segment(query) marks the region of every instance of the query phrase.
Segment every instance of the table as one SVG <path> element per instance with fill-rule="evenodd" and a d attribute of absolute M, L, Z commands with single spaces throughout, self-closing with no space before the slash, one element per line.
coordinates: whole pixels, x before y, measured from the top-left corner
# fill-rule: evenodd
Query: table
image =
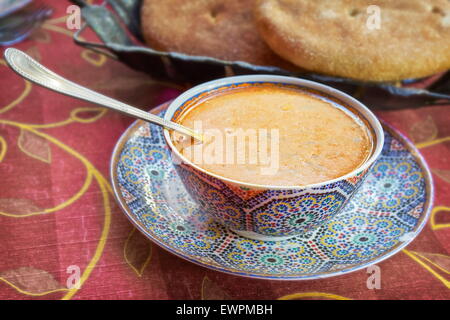
<path fill-rule="evenodd" d="M 378 265 L 381 271 L 381 289 L 368 289 L 367 283 L 370 273 L 364 270 L 337 277 L 310 281 L 272 281 L 243 278 L 224 274 L 200 267 L 176 257 L 154 245 L 135 230 L 116 205 L 109 181 L 109 159 L 115 143 L 132 119 L 77 100 L 62 96 L 24 81 L 6 67 L 4 60 L 0 62 L 0 299 L 298 299 L 450 299 L 450 106 L 429 107 L 411 110 L 381 111 L 376 114 L 409 137 L 425 157 L 432 171 L 435 185 L 435 205 L 430 220 L 420 235 L 403 251 Z M 71 37 L 73 32 L 66 28 L 66 10 L 70 3 L 66 1 L 45 1 L 56 9 L 53 15 L 30 39 L 14 46 L 25 51 L 60 74 L 91 88 L 144 109 L 149 109 L 177 96 L 184 88 L 173 84 L 156 81 L 145 75 L 131 70 L 117 62 L 76 46 Z M 81 288 L 71 286 L 78 273 L 81 278 Z"/>

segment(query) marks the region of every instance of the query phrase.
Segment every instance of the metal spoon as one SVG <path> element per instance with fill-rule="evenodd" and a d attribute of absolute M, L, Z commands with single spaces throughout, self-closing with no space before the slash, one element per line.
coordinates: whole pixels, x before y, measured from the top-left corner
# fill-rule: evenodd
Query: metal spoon
<path fill-rule="evenodd" d="M 15 72 L 24 78 L 49 89 L 63 94 L 99 105 L 125 114 L 129 116 L 147 121 L 176 131 L 194 138 L 194 139 L 202 141 L 204 136 L 191 129 L 174 122 L 169 121 L 157 116 L 108 97 L 72 82 L 64 78 L 49 70 L 39 63 L 23 52 L 14 48 L 9 48 L 5 50 L 4 55 L 7 63 Z"/>

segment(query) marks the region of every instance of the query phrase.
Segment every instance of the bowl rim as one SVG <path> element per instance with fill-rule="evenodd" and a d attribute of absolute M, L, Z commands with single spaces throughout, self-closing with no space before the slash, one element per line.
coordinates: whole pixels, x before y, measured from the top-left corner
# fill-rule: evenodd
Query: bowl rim
<path fill-rule="evenodd" d="M 184 163 L 209 176 L 211 176 L 222 181 L 246 188 L 257 189 L 284 190 L 300 190 L 316 188 L 331 184 L 348 179 L 368 169 L 374 163 L 381 153 L 384 143 L 384 132 L 380 122 L 373 112 L 367 107 L 356 99 L 345 93 L 332 87 L 312 81 L 288 76 L 266 75 L 257 74 L 259 75 L 249 75 L 228 77 L 210 81 L 193 87 L 184 92 L 171 102 L 166 111 L 163 119 L 171 121 L 175 111 L 189 99 L 201 93 L 233 84 L 238 84 L 250 82 L 262 82 L 298 85 L 307 88 L 312 89 L 330 96 L 339 100 L 344 106 L 347 105 L 357 110 L 370 126 L 374 133 L 376 141 L 372 155 L 362 164 L 350 172 L 337 178 L 314 184 L 300 185 L 269 185 L 249 183 L 228 178 L 222 176 L 208 171 L 195 164 L 191 161 L 182 155 L 172 142 L 170 131 L 164 127 L 164 136 L 166 143 L 170 149 L 173 157 L 174 153 Z"/>

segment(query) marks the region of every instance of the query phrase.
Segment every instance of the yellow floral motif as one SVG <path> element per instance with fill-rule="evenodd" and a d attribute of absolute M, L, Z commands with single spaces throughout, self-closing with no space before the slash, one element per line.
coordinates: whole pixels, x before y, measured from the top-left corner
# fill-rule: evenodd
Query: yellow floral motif
<path fill-rule="evenodd" d="M 329 199 L 332 201 L 335 200 L 335 196 L 333 195 L 329 195 L 325 197 L 326 198 L 321 199 L 320 204 Z"/>
<path fill-rule="evenodd" d="M 327 235 L 323 236 L 320 240 L 321 244 L 325 246 L 326 247 L 332 247 L 335 245 L 327 243 L 326 240 L 326 239 L 331 238 L 329 239 L 334 239 L 335 236 L 331 235 Z"/>
<path fill-rule="evenodd" d="M 124 167 L 131 169 L 133 169 L 133 165 L 129 165 L 128 162 L 132 163 L 133 162 L 133 158 L 128 155 L 123 155 L 120 160 Z"/>
<path fill-rule="evenodd" d="M 208 199 L 215 199 L 210 201 L 213 203 L 216 204 L 223 204 L 225 203 L 225 199 L 223 195 L 217 191 L 213 189 L 210 189 L 207 191 Z M 227 207 L 230 208 L 232 207 Z"/>
<path fill-rule="evenodd" d="M 205 238 L 210 240 L 214 240 L 218 239 L 221 235 L 221 234 L 220 230 L 216 227 L 210 227 L 208 230 L 208 232 L 212 232 L 215 234 L 213 235 L 204 235 Z"/>
<path fill-rule="evenodd" d="M 6 154 L 7 150 L 7 143 L 5 139 L 1 136 L 0 137 L 0 162 L 2 161 Z"/>
<path fill-rule="evenodd" d="M 407 173 L 411 177 L 416 175 L 418 177 L 414 181 L 410 181 L 411 185 L 417 183 L 423 179 L 422 172 L 417 171 L 413 172 L 409 172 L 412 168 L 411 163 L 403 162 L 396 165 L 395 168 L 388 162 L 378 162 L 374 167 L 374 172 L 378 172 L 381 166 L 385 166 L 388 168 L 384 171 L 389 171 L 393 169 L 402 172 Z M 401 199 L 397 198 L 390 197 L 388 201 L 395 202 L 390 205 L 386 202 L 382 202 L 382 206 L 387 209 L 395 208 L 401 204 Z M 372 198 L 370 194 L 360 200 L 366 204 L 371 205 L 375 205 L 382 200 Z M 408 188 L 414 191 L 411 195 L 402 194 L 402 198 L 408 199 L 412 198 L 418 194 L 419 190 L 420 189 L 413 185 Z M 406 169 L 402 170 L 402 167 L 406 167 Z M 382 181 L 380 182 L 384 184 L 386 182 Z M 376 202 L 371 202 L 370 200 L 374 200 Z"/>
<path fill-rule="evenodd" d="M 385 202 L 383 202 L 382 206 L 387 209 L 391 209 L 395 208 L 400 205 L 401 202 L 400 199 L 395 199 L 391 198 L 390 200 L 395 200 L 395 203 L 392 205 L 387 205 L 387 203 Z"/>
<path fill-rule="evenodd" d="M 197 245 L 197 243 L 195 241 L 191 244 L 195 247 L 201 249 L 209 249 L 211 246 L 209 242 L 203 241 L 202 240 L 202 244 L 204 244 L 204 246 Z"/>
<path fill-rule="evenodd" d="M 345 254 L 341 254 L 338 252 L 342 250 L 339 248 L 338 248 L 333 251 L 332 252 L 333 256 L 342 258 L 347 257 L 353 254 L 349 251 Z M 362 256 L 358 253 L 357 255 L 360 257 Z"/>
<path fill-rule="evenodd" d="M 439 212 L 450 212 L 450 207 L 444 206 L 438 206 L 434 207 L 431 213 L 430 222 L 432 230 L 436 230 L 450 227 L 450 223 L 446 223 L 440 224 L 436 223 L 436 214 Z"/>
<path fill-rule="evenodd" d="M 445 136 L 447 137 L 439 138 L 429 141 L 425 142 L 416 144 L 416 147 L 420 149 L 428 147 L 439 144 L 445 142 L 450 141 L 450 136 Z"/>
<path fill-rule="evenodd" d="M 329 293 L 317 292 L 306 292 L 302 293 L 295 293 L 283 296 L 277 299 L 280 300 L 293 300 L 307 298 L 319 298 L 317 297 L 338 300 L 352 300 L 352 299 L 338 295 Z"/>
<path fill-rule="evenodd" d="M 281 214 L 283 213 L 283 211 L 279 211 L 279 207 L 283 207 L 281 206 L 287 207 L 287 210 L 292 209 L 292 207 L 289 203 L 285 202 L 280 202 L 276 203 L 273 207 L 272 205 L 272 210 L 276 212 L 274 213 Z"/>
<path fill-rule="evenodd" d="M 1 108 L 0 109 L 0 114 L 4 113 L 10 110 L 20 103 L 28 96 L 31 91 L 32 87 L 32 85 L 29 81 L 25 80 L 24 81 L 25 85 L 23 90 L 20 95 L 16 99 L 9 103 L 5 106 Z M 8 66 L 7 65 L 4 59 L 0 59 L 0 65 L 4 66 Z"/>
<path fill-rule="evenodd" d="M 345 227 L 345 224 L 339 221 L 334 221 L 328 224 L 328 230 L 334 233 L 339 232 L 339 231 L 334 229 L 335 226 L 340 225 L 340 226 Z"/>
<path fill-rule="evenodd" d="M 242 253 L 236 252 L 232 252 L 227 254 L 228 258 L 232 260 L 233 261 L 237 262 L 241 262 L 242 260 L 243 259 L 241 257 Z"/>
<path fill-rule="evenodd" d="M 26 130 L 20 130 L 20 133 L 18 141 L 18 146 L 21 151 L 31 157 L 49 164 L 51 161 L 51 152 L 46 140 L 42 140 L 31 134 Z M 32 140 L 32 144 L 39 144 L 36 151 L 36 147 L 29 150 L 29 141 Z M 35 152 L 39 150 L 41 152 Z"/>
<path fill-rule="evenodd" d="M 135 184 L 140 184 L 141 182 L 141 180 L 140 179 L 136 177 L 136 179 L 134 179 L 133 180 L 132 175 L 134 175 L 134 173 L 130 171 L 128 171 L 124 174 L 127 179 L 128 182 Z"/>
<path fill-rule="evenodd" d="M 335 234 L 343 233 L 346 237 L 350 237 L 351 242 L 358 242 L 357 238 L 361 235 L 358 230 L 351 230 L 351 234 L 346 227 L 349 226 L 360 226 L 363 233 L 367 233 L 364 230 L 368 227 L 374 227 L 394 233 L 398 232 L 400 236 L 404 233 L 404 229 L 398 228 L 391 229 L 393 225 L 392 221 L 386 219 L 378 220 L 371 224 L 368 219 L 363 216 L 355 216 L 350 219 L 349 220 L 348 224 L 340 221 L 331 222 L 327 229 Z M 350 256 L 355 254 L 361 258 L 375 254 L 378 250 L 363 250 L 358 252 L 349 250 L 347 251 L 345 247 L 341 247 L 339 243 L 327 243 L 326 239 L 336 239 L 335 235 L 323 235 L 320 240 L 321 244 L 327 247 L 336 247 L 332 254 L 337 257 L 341 258 Z M 363 235 L 366 237 L 373 237 L 370 235 Z M 336 227 L 340 225 L 340 229 Z M 372 233 L 376 236 L 376 232 Z"/>
<path fill-rule="evenodd" d="M 307 201 L 311 201 L 313 206 L 315 203 L 316 205 L 317 201 L 316 198 L 315 198 L 311 196 L 309 197 L 303 198 L 297 201 L 295 205 L 297 207 L 301 206 L 302 203 Z"/>
<path fill-rule="evenodd" d="M 160 155 L 162 160 L 166 160 L 167 158 L 166 154 L 163 152 L 161 152 L 157 150 L 151 150 L 148 152 L 149 156 L 154 157 L 155 154 L 159 154 Z"/>
<path fill-rule="evenodd" d="M 411 251 L 404 249 L 403 252 L 412 259 L 429 272 L 437 279 L 443 283 L 447 288 L 448 289 L 450 289 L 450 281 L 448 280 L 436 271 L 430 266 L 426 263 L 428 263 L 435 267 L 441 271 L 447 274 L 450 274 L 450 271 L 445 269 L 431 261 L 427 258 L 417 252 Z M 450 259 L 450 256 L 440 255 L 446 258 Z"/>
<path fill-rule="evenodd" d="M 403 197 L 408 199 L 412 198 L 417 195 L 417 194 L 419 191 L 420 190 L 416 187 L 413 186 L 409 188 L 413 190 L 415 190 L 413 191 L 415 192 L 410 195 L 403 195 Z"/>
<path fill-rule="evenodd" d="M 369 222 L 367 218 L 360 216 L 355 216 L 353 217 L 349 220 L 351 225 L 355 224 L 355 220 L 362 220 L 364 225 L 367 225 Z"/>
<path fill-rule="evenodd" d="M 256 216 L 257 221 L 263 224 L 267 223 L 269 221 L 274 221 L 276 218 L 275 214 L 264 212 L 257 215 Z"/>
<path fill-rule="evenodd" d="M 135 146 L 131 148 L 130 149 L 130 153 L 136 158 L 140 158 L 141 155 L 144 154 L 143 150 L 140 148 Z"/>
<path fill-rule="evenodd" d="M 23 294 L 30 296 L 44 296 L 52 293 L 61 292 L 66 292 L 70 290 L 66 288 L 64 288 L 56 289 L 37 293 L 24 290 L 20 288 L 6 279 L 2 277 L 0 277 L 0 281 L 4 282 L 5 283 L 17 291 Z"/>
<path fill-rule="evenodd" d="M 396 167 L 396 169 L 400 170 L 402 166 L 405 166 L 407 169 L 406 168 L 405 172 L 409 172 L 410 171 L 412 167 L 410 163 L 406 162 L 403 162 L 399 164 Z M 418 181 L 417 179 L 416 181 Z"/>
<path fill-rule="evenodd" d="M 58 205 L 52 208 L 48 208 L 38 212 L 29 213 L 25 215 L 14 215 L 4 212 L 0 214 L 6 216 L 13 218 L 24 218 L 39 214 L 56 212 L 72 204 L 83 196 L 93 181 L 95 181 L 99 188 L 104 212 L 104 218 L 102 227 L 100 237 L 94 252 L 87 265 L 82 272 L 80 280 L 80 288 L 82 288 L 97 264 L 104 250 L 108 236 L 111 222 L 111 199 L 112 189 L 105 177 L 93 166 L 91 162 L 78 152 L 52 136 L 37 130 L 40 129 L 53 128 L 67 125 L 73 122 L 86 123 L 91 123 L 96 121 L 102 117 L 107 111 L 99 108 L 76 108 L 72 110 L 68 119 L 58 122 L 43 124 L 28 124 L 2 119 L 0 119 L 0 124 L 17 128 L 22 131 L 26 131 L 42 138 L 79 160 L 84 166 L 86 170 L 86 177 L 82 187 L 78 192 L 69 199 Z M 80 289 L 76 287 L 70 289 L 64 288 L 45 292 L 35 293 L 25 291 L 17 287 L 5 279 L 0 279 L 3 282 L 9 285 L 21 293 L 30 296 L 42 296 L 57 292 L 65 293 L 62 299 L 65 300 L 71 299 Z M 31 83 L 25 80 L 23 90 L 17 98 L 0 108 L 0 114 L 7 112 L 25 100 L 29 95 L 33 87 Z M 64 28 L 54 25 L 65 21 L 65 16 L 50 20 L 43 24 L 43 29 L 55 31 L 71 36 L 73 33 Z M 7 152 L 7 145 L 4 138 L 0 136 L 0 161 L 3 160 Z M 100 111 L 93 117 L 85 119 L 78 117 L 79 112 L 86 111 L 96 111 Z M 0 66 L 6 66 L 5 60 L 0 59 Z"/>
<path fill-rule="evenodd" d="M 222 210 L 227 212 L 227 215 L 230 215 L 233 219 L 237 219 L 240 218 L 241 214 L 239 210 L 232 206 L 224 206 Z M 231 214 L 228 212 L 232 212 Z M 239 225 L 238 223 L 237 225 Z"/>
<path fill-rule="evenodd" d="M 412 183 L 416 183 L 420 181 L 421 179 L 422 181 L 423 175 L 422 177 L 422 172 L 416 171 L 414 172 L 413 172 L 409 175 L 412 175 L 410 176 L 417 175 L 417 179 L 413 181 L 410 182 Z"/>
<path fill-rule="evenodd" d="M 252 246 L 257 245 L 257 241 L 249 239 L 244 239 L 240 241 L 235 245 L 241 250 L 244 251 L 246 251 L 250 249 L 246 247 L 245 248 L 245 244 L 250 244 Z"/>
<path fill-rule="evenodd" d="M 126 262 L 129 266 L 136 274 L 138 277 L 142 277 L 142 275 L 147 266 L 151 260 L 152 256 L 152 247 L 150 243 L 148 247 L 149 247 L 146 259 L 142 265 L 139 269 L 129 260 L 128 255 L 129 246 L 130 240 L 135 234 L 137 231 L 136 227 L 135 229 L 134 227 L 131 232 L 129 234 L 125 243 L 123 251 L 124 258 Z"/>
<path fill-rule="evenodd" d="M 89 49 L 84 49 L 81 54 L 81 57 L 85 60 L 91 64 L 96 67 L 100 67 L 104 65 L 104 64 L 107 60 L 106 56 L 95 52 Z"/>
<path fill-rule="evenodd" d="M 296 255 L 298 259 L 302 259 L 304 260 L 306 259 L 310 261 L 306 263 L 303 260 L 301 265 L 305 267 L 303 270 L 306 271 L 308 270 L 306 267 L 315 264 L 317 261 L 318 260 L 312 257 L 302 257 L 301 254 L 303 253 L 303 249 L 302 247 L 302 251 L 297 253 Z"/>
<path fill-rule="evenodd" d="M 58 122 L 42 124 L 27 124 L 28 127 L 35 129 L 47 129 L 59 127 L 68 125 L 75 122 L 84 123 L 91 123 L 97 121 L 107 113 L 107 110 L 103 108 L 79 107 L 81 108 L 76 108 L 71 111 L 69 117 L 66 119 Z M 78 113 L 84 112 L 88 112 L 97 111 L 99 112 L 93 117 L 85 119 L 78 117 Z"/>
<path fill-rule="evenodd" d="M 38 131 L 31 126 L 26 124 L 0 119 L 0 124 L 12 126 L 23 130 L 27 130 L 47 140 L 73 156 L 82 162 L 86 168 L 87 172 L 87 178 L 83 187 L 77 194 L 67 201 L 53 208 L 43 210 L 42 212 L 37 212 L 24 215 L 20 215 L 20 218 L 43 213 L 48 213 L 58 211 L 79 199 L 84 194 L 91 182 L 92 178 L 95 179 L 100 189 L 103 200 L 104 211 L 105 213 L 104 222 L 99 242 L 93 256 L 81 276 L 80 281 L 80 288 L 89 277 L 92 271 L 95 267 L 103 252 L 109 231 L 111 220 L 111 211 L 109 193 L 112 193 L 112 188 L 103 176 L 86 158 L 73 149 L 64 144 L 55 138 L 45 133 Z M 63 299 L 70 299 L 79 289 L 77 288 L 67 289 L 67 292 Z M 0 213 L 1 214 L 12 217 L 19 218 L 19 216 L 13 215 L 6 213 Z"/>
<path fill-rule="evenodd" d="M 92 107 L 86 107 L 82 108 L 77 108 L 73 109 L 70 113 L 70 119 L 73 121 L 81 123 L 92 123 L 96 121 L 102 117 L 106 114 L 108 110 L 106 108 Z M 82 118 L 78 116 L 78 114 L 84 112 L 96 112 L 96 115 L 92 117 L 86 118 Z"/>
<path fill-rule="evenodd" d="M 383 224 L 381 223 L 385 223 L 388 225 L 386 226 L 385 227 L 385 228 L 389 228 L 392 227 L 393 224 L 392 221 L 385 219 L 381 219 L 383 220 L 377 220 L 375 224 L 376 225 Z M 395 230 L 398 228 L 394 229 Z"/>
<path fill-rule="evenodd" d="M 391 168 L 392 170 L 392 167 L 390 163 L 386 162 L 379 162 L 374 166 L 374 170 L 375 172 L 378 171 L 380 166 L 387 166 L 389 171 Z"/>

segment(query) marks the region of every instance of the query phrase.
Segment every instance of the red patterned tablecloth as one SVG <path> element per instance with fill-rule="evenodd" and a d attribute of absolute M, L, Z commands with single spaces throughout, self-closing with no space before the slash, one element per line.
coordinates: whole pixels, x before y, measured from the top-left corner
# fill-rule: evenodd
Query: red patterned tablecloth
<path fill-rule="evenodd" d="M 212 271 L 180 259 L 154 245 L 135 230 L 116 205 L 109 181 L 109 159 L 115 143 L 132 119 L 49 91 L 26 82 L 7 68 L 4 60 L 0 60 L 0 299 L 275 299 L 279 298 L 364 299 L 450 299 L 450 105 L 409 110 L 377 112 L 378 116 L 411 138 L 425 157 L 432 171 L 435 185 L 435 205 L 430 219 L 420 236 L 401 252 L 378 265 L 381 269 L 381 289 L 367 289 L 369 274 L 364 270 L 337 277 L 308 281 L 273 281 L 242 278 Z M 172 84 L 159 82 L 104 57 L 76 46 L 71 39 L 72 32 L 66 28 L 66 8 L 71 3 L 64 1 L 45 1 L 56 9 L 53 16 L 28 40 L 16 46 L 70 79 L 136 106 L 148 109 L 177 95 L 184 89 Z M 67 288 L 78 268 L 81 276 L 81 288 Z"/>

